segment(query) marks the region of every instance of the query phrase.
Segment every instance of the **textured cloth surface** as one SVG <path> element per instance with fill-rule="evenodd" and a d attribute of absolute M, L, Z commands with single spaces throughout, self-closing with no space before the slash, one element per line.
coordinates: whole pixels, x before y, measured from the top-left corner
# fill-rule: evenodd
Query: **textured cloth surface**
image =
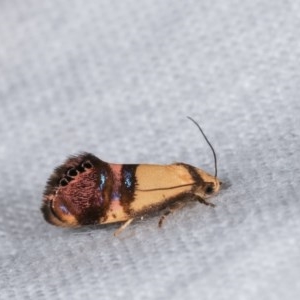
<path fill-rule="evenodd" d="M 0 151 L 1 175 L 0 198 L 0 299 L 300 299 L 300 207 L 299 202 L 300 150 L 300 72 L 300 1 L 273 0 L 161 1 L 132 0 L 116 1 L 73 1 L 5 0 L 0 2 Z M 90 151 L 105 161 L 121 163 L 167 163 L 182 161 L 199 167 L 211 173 L 214 169 L 211 151 L 193 124 L 186 119 L 187 114 L 199 121 L 218 153 L 219 175 L 226 187 L 213 199 L 216 209 L 193 203 L 168 217 L 162 229 L 157 228 L 158 216 L 136 221 L 117 239 L 112 236 L 118 225 L 72 230 L 54 227 L 45 222 L 39 210 L 44 186 L 54 167 L 62 163 L 67 156 L 82 151 Z"/>

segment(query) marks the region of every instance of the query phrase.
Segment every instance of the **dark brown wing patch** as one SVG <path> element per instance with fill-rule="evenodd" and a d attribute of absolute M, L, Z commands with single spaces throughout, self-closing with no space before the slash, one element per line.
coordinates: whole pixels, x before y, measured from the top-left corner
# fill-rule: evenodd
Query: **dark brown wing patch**
<path fill-rule="evenodd" d="M 89 153 L 84 153 L 77 156 L 74 156 L 67 159 L 64 164 L 56 168 L 48 181 L 44 192 L 43 203 L 41 210 L 43 213 L 46 220 L 52 224 L 61 225 L 56 223 L 64 222 L 68 222 L 71 216 L 76 219 L 78 224 L 92 224 L 98 221 L 105 207 L 105 202 L 99 189 L 99 170 L 105 168 L 109 168 L 108 164 L 102 161 L 95 156 Z"/>

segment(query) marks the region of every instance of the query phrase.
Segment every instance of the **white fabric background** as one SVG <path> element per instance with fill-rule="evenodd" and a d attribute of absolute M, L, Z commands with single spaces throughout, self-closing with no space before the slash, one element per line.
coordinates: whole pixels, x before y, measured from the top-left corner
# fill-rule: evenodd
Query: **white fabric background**
<path fill-rule="evenodd" d="M 1 0 L 0 5 L 0 156 L 1 171 L 0 201 L 0 299 L 300 299 L 300 209 L 299 200 L 300 158 L 299 154 L 300 102 L 300 2 L 279 0 L 155 1 L 142 0 L 102 1 L 41 1 Z M 136 221 L 118 238 L 112 237 L 117 225 L 73 230 L 57 228 L 45 223 L 39 210 L 44 186 L 54 167 L 62 163 L 68 155 L 88 151 L 109 162 L 130 163 L 167 163 L 183 161 L 213 172 L 212 154 L 202 137 L 185 115 L 190 115 L 199 121 L 217 151 L 219 162 L 219 175 L 227 186 L 212 200 L 218 206 L 214 209 L 193 203 L 169 217 L 161 230 L 157 228 L 158 217 Z"/>

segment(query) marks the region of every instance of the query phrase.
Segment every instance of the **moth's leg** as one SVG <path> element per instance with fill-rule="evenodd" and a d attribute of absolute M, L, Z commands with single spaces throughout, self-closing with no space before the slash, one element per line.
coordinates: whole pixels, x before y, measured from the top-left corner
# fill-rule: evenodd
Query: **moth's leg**
<path fill-rule="evenodd" d="M 158 227 L 161 228 L 163 223 L 166 218 L 171 212 L 170 210 L 169 210 L 165 212 L 161 217 L 158 223 Z"/>
<path fill-rule="evenodd" d="M 118 228 L 114 233 L 114 235 L 115 237 L 119 235 L 124 229 L 130 225 L 130 224 L 134 219 L 132 218 L 130 219 L 129 219 Z"/>
<path fill-rule="evenodd" d="M 199 196 L 194 194 L 193 197 L 193 199 L 199 202 L 200 203 L 204 204 L 208 206 L 215 207 L 215 204 L 207 202 L 207 201 Z"/>
<path fill-rule="evenodd" d="M 168 207 L 167 211 L 162 215 L 158 223 L 159 228 L 161 228 L 163 224 L 164 221 L 168 215 L 174 213 L 174 211 L 181 209 L 185 204 L 184 202 L 178 202 L 174 203 Z"/>

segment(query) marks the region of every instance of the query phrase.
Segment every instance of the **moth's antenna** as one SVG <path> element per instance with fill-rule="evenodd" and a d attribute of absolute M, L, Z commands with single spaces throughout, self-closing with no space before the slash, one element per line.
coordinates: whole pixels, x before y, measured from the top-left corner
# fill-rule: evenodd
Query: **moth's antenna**
<path fill-rule="evenodd" d="M 186 117 L 193 122 L 198 128 L 202 134 L 206 141 L 210 147 L 213 153 L 215 166 L 215 177 L 217 177 L 217 160 L 215 151 L 213 147 L 204 133 L 202 129 L 198 123 L 192 118 L 188 116 Z"/>

